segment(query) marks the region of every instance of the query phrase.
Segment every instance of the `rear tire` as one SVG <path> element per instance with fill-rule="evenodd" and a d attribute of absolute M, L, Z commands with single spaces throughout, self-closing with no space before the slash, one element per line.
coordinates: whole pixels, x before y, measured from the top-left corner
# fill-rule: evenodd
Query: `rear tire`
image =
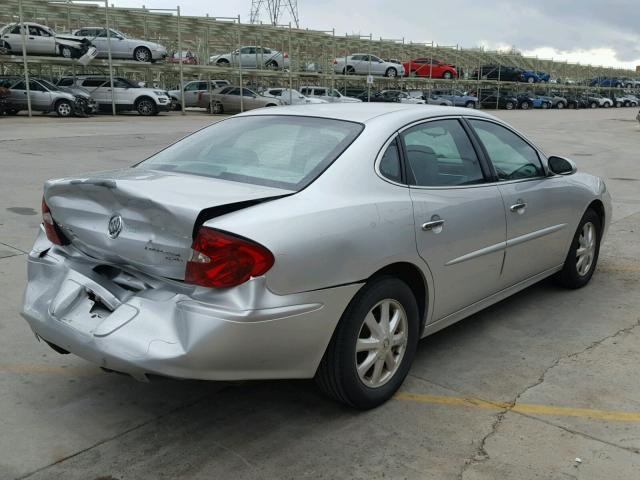
<path fill-rule="evenodd" d="M 210 113 L 215 114 L 223 114 L 224 112 L 224 108 L 222 103 L 218 102 L 213 102 L 211 105 L 210 109 Z"/>
<path fill-rule="evenodd" d="M 514 108 L 514 103 L 510 101 L 507 101 L 505 104 L 505 109 L 509 110 L 513 110 Z"/>
<path fill-rule="evenodd" d="M 583 216 L 579 224 L 573 239 L 562 270 L 558 273 L 557 278 L 558 282 L 567 289 L 576 289 L 584 287 L 590 280 L 596 268 L 599 252 L 602 227 L 602 220 L 598 214 L 592 209 L 588 209 Z"/>
<path fill-rule="evenodd" d="M 475 102 L 471 101 L 467 101 L 469 102 L 466 102 L 465 107 L 468 108 L 475 109 L 476 107 L 476 106 Z"/>
<path fill-rule="evenodd" d="M 532 77 L 528 77 L 527 82 L 528 83 L 535 83 L 535 79 Z"/>
<path fill-rule="evenodd" d="M 408 373 L 416 351 L 419 334 L 419 323 L 417 302 L 410 288 L 402 281 L 394 277 L 383 276 L 370 280 L 353 298 L 342 316 L 316 373 L 315 379 L 319 387 L 325 394 L 339 402 L 360 409 L 374 408 L 391 398 L 399 388 Z M 389 320 L 389 329 L 385 328 L 385 318 Z"/>
<path fill-rule="evenodd" d="M 230 62 L 229 61 L 225 59 L 221 59 L 216 62 L 216 65 L 222 67 L 228 67 L 230 66 Z"/>
<path fill-rule="evenodd" d="M 564 109 L 565 107 L 565 106 L 564 102 L 558 102 L 558 104 L 556 106 L 557 109 Z"/>
<path fill-rule="evenodd" d="M 524 110 L 528 110 L 530 107 L 529 102 L 526 102 L 526 101 L 521 104 L 521 109 Z"/>
<path fill-rule="evenodd" d="M 355 70 L 354 67 L 350 66 L 346 66 L 348 67 L 343 68 L 343 74 L 350 75 L 351 75 L 355 74 Z"/>

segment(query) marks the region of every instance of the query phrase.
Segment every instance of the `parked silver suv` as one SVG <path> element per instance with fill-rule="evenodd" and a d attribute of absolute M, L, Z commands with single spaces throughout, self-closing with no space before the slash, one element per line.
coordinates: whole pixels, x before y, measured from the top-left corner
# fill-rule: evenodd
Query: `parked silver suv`
<path fill-rule="evenodd" d="M 142 88 L 122 77 L 114 77 L 113 92 L 110 83 L 109 76 L 92 76 L 63 77 L 58 82 L 58 86 L 80 86 L 87 90 L 98 104 L 99 110 L 109 112 L 112 107 L 112 94 L 114 98 L 117 111 L 136 111 L 143 116 L 156 115 L 161 111 L 166 111 L 170 109 L 171 102 L 166 91 L 150 88 Z"/>
<path fill-rule="evenodd" d="M 185 107 L 197 107 L 200 96 L 205 92 L 209 92 L 209 87 L 206 80 L 187 81 L 183 86 Z M 173 108 L 177 110 L 181 108 L 181 91 L 178 85 L 177 88 L 168 91 L 172 104 Z M 230 85 L 229 80 L 211 80 L 210 90 L 215 90 Z"/>
<path fill-rule="evenodd" d="M 45 113 L 54 112 L 61 117 L 69 117 L 73 115 L 85 115 L 85 104 L 81 102 L 80 97 L 68 92 L 64 92 L 48 81 L 43 79 L 30 79 L 29 84 L 29 97 L 31 101 L 31 107 L 33 111 L 39 111 Z M 9 100 L 11 104 L 11 109 L 7 112 L 11 114 L 16 114 L 21 111 L 28 109 L 26 84 L 24 80 L 16 78 L 3 83 L 9 84 Z"/>
<path fill-rule="evenodd" d="M 123 33 L 114 29 L 110 29 L 111 51 L 112 58 L 127 59 L 133 59 L 142 62 L 153 62 L 157 60 L 164 60 L 167 55 L 167 51 L 165 47 L 159 44 L 141 39 L 129 37 Z M 108 46 L 107 29 L 99 27 L 85 27 L 78 30 L 73 31 L 73 36 L 85 38 L 91 42 L 97 49 L 99 57 L 108 57 Z"/>

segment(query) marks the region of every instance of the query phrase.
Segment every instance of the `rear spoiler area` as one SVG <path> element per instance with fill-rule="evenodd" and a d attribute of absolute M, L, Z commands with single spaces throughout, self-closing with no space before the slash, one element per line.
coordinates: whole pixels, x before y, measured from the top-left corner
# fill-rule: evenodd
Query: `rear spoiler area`
<path fill-rule="evenodd" d="M 206 221 L 256 205 L 287 197 L 292 195 L 295 193 L 275 196 L 230 203 L 222 205 L 211 207 L 201 210 L 196 219 L 192 233 L 192 238 L 195 238 L 199 229 Z"/>

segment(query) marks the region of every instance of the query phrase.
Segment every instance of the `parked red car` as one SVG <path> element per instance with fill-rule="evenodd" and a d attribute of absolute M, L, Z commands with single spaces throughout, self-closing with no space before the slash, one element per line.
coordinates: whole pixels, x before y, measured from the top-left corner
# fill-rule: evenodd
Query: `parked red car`
<path fill-rule="evenodd" d="M 426 58 L 417 58 L 403 63 L 406 76 L 412 75 L 426 77 L 450 79 L 458 77 L 458 73 L 455 67 L 435 59 Z"/>

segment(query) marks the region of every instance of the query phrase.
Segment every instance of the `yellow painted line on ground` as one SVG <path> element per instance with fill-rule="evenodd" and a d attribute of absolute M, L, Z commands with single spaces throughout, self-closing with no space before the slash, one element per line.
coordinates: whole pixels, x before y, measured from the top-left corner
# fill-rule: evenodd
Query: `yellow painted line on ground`
<path fill-rule="evenodd" d="M 627 266 L 615 266 L 601 265 L 603 266 L 598 266 L 598 270 L 606 272 L 621 272 L 619 273 L 625 272 L 640 273 L 640 266 L 631 265 Z"/>
<path fill-rule="evenodd" d="M 640 422 L 640 412 L 613 411 L 584 408 L 562 407 L 538 404 L 519 403 L 515 405 L 504 402 L 496 402 L 468 397 L 442 396 L 404 392 L 399 392 L 393 397 L 397 400 L 453 406 L 470 407 L 500 411 L 505 410 L 521 413 L 540 415 L 575 417 L 627 422 Z"/>
<path fill-rule="evenodd" d="M 63 366 L 40 364 L 0 364 L 0 372 L 17 373 L 49 374 L 51 373 L 58 374 L 73 374 L 71 375 L 95 373 L 100 372 L 94 367 L 85 367 Z"/>
<path fill-rule="evenodd" d="M 394 396 L 395 400 L 460 407 L 467 407 L 494 410 L 494 411 L 507 410 L 520 413 L 540 415 L 576 417 L 629 422 L 640 422 L 640 412 L 613 411 L 584 408 L 562 407 L 538 404 L 519 403 L 515 405 L 506 402 L 490 401 L 472 397 L 452 396 L 444 396 L 406 392 L 399 392 Z M 0 364 L 0 372 L 26 374 L 67 374 L 74 375 L 97 374 L 98 370 L 94 367 L 61 366 L 42 364 Z"/>

